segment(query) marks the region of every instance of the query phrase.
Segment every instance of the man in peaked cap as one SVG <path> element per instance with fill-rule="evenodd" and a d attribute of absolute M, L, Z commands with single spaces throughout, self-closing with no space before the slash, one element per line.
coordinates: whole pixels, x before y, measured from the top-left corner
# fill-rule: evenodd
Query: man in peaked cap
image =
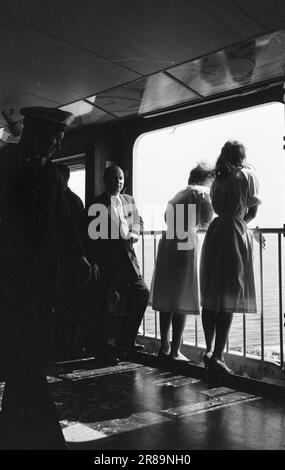
<path fill-rule="evenodd" d="M 23 131 L 20 143 L 16 145 L 8 145 L 3 148 L 0 159 L 0 292 L 1 299 L 0 312 L 0 373 L 5 382 L 0 419 L 0 449 L 58 449 L 65 448 L 65 443 L 44 371 L 47 361 L 49 348 L 48 339 L 54 307 L 55 291 L 60 257 L 68 254 L 77 264 L 77 273 L 82 282 L 87 282 L 90 275 L 90 266 L 86 259 L 66 203 L 60 177 L 54 165 L 50 160 L 60 146 L 65 131 L 73 119 L 73 115 L 57 109 L 35 107 L 21 109 L 24 116 Z"/>
<path fill-rule="evenodd" d="M 21 109 L 21 114 L 27 118 L 36 119 L 36 120 L 41 119 L 45 120 L 55 124 L 59 129 L 65 132 L 67 128 L 73 121 L 74 117 L 72 113 L 55 108 L 39 107 L 27 107 Z"/>
<path fill-rule="evenodd" d="M 22 108 L 21 112 L 25 117 L 22 139 L 22 143 L 28 143 L 30 150 L 35 150 L 35 145 L 38 145 L 37 153 L 41 153 L 40 157 L 46 159 L 51 159 L 59 148 L 65 132 L 68 126 L 70 125 L 74 118 L 73 114 L 56 108 L 34 107 L 30 107 L 26 108 Z M 33 143 L 31 149 L 31 140 Z"/>

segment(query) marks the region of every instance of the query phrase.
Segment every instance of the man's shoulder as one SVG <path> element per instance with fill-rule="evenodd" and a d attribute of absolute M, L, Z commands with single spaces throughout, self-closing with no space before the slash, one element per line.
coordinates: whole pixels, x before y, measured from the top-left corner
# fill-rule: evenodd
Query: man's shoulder
<path fill-rule="evenodd" d="M 19 144 L 8 144 L 0 149 L 0 170 L 2 174 L 2 171 L 10 173 L 10 172 L 14 174 L 14 177 L 18 173 L 24 172 L 24 174 L 30 171 L 30 163 L 26 156 L 22 151 Z"/>
<path fill-rule="evenodd" d="M 21 161 L 25 160 L 25 156 L 24 155 L 21 151 L 22 150 L 19 144 L 7 144 L 0 148 L 0 152 L 1 160 L 6 159 L 6 158 L 11 160 L 9 161 L 15 161 L 19 160 Z"/>
<path fill-rule="evenodd" d="M 65 194 L 66 194 L 67 198 L 69 198 L 77 202 L 78 204 L 83 205 L 83 203 L 80 197 L 68 187 Z"/>
<path fill-rule="evenodd" d="M 93 199 L 92 204 L 98 204 L 109 205 L 111 201 L 111 199 L 109 195 L 105 192 L 97 196 Z M 130 203 L 134 204 L 134 200 L 133 196 L 126 194 L 120 194 L 120 198 L 122 202 L 123 203 L 128 204 L 126 203 Z"/>

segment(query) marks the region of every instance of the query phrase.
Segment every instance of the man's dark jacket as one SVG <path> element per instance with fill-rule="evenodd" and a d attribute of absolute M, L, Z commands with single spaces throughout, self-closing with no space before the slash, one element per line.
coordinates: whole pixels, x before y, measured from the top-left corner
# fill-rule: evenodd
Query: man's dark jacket
<path fill-rule="evenodd" d="M 38 364 L 44 359 L 46 334 L 45 326 L 49 321 L 53 311 L 58 270 L 60 257 L 67 256 L 77 259 L 84 254 L 73 224 L 65 198 L 60 177 L 52 162 L 41 165 L 31 161 L 23 152 L 20 145 L 4 147 L 0 155 L 0 295 L 1 300 L 0 311 L 0 364 L 7 366 L 10 373 L 14 365 L 20 367 L 21 362 L 30 361 Z"/>

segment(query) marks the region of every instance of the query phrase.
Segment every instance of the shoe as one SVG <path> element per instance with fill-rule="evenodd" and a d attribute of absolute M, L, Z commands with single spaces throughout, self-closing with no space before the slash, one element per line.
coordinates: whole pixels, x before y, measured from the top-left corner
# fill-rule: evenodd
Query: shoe
<path fill-rule="evenodd" d="M 230 375 L 234 373 L 233 372 L 225 363 L 225 362 L 219 359 L 212 357 L 209 360 L 209 368 L 213 371 L 226 375 Z"/>
<path fill-rule="evenodd" d="M 119 358 L 123 360 L 125 360 L 131 357 L 135 354 L 144 350 L 144 345 L 136 343 L 134 345 L 129 347 L 123 346 L 119 346 L 115 347 L 115 355 Z"/>
<path fill-rule="evenodd" d="M 185 356 L 180 352 L 178 354 L 174 356 L 170 354 L 170 359 L 174 361 L 189 362 L 191 362 L 191 359 Z"/>

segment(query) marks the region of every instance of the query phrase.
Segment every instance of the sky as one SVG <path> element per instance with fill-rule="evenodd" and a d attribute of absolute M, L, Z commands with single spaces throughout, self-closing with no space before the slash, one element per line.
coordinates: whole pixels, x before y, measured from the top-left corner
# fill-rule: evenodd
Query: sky
<path fill-rule="evenodd" d="M 168 200 L 187 185 L 188 176 L 191 169 L 200 161 L 205 161 L 214 165 L 224 143 L 230 139 L 238 140 L 246 146 L 247 161 L 254 169 L 259 181 L 262 203 L 251 226 L 274 228 L 281 227 L 285 222 L 285 153 L 283 149 L 284 121 L 284 105 L 279 103 L 268 104 L 204 119 L 144 134 L 137 139 L 134 148 L 133 182 L 134 186 L 134 196 L 145 223 L 145 230 L 159 230 L 164 228 L 163 214 Z"/>

